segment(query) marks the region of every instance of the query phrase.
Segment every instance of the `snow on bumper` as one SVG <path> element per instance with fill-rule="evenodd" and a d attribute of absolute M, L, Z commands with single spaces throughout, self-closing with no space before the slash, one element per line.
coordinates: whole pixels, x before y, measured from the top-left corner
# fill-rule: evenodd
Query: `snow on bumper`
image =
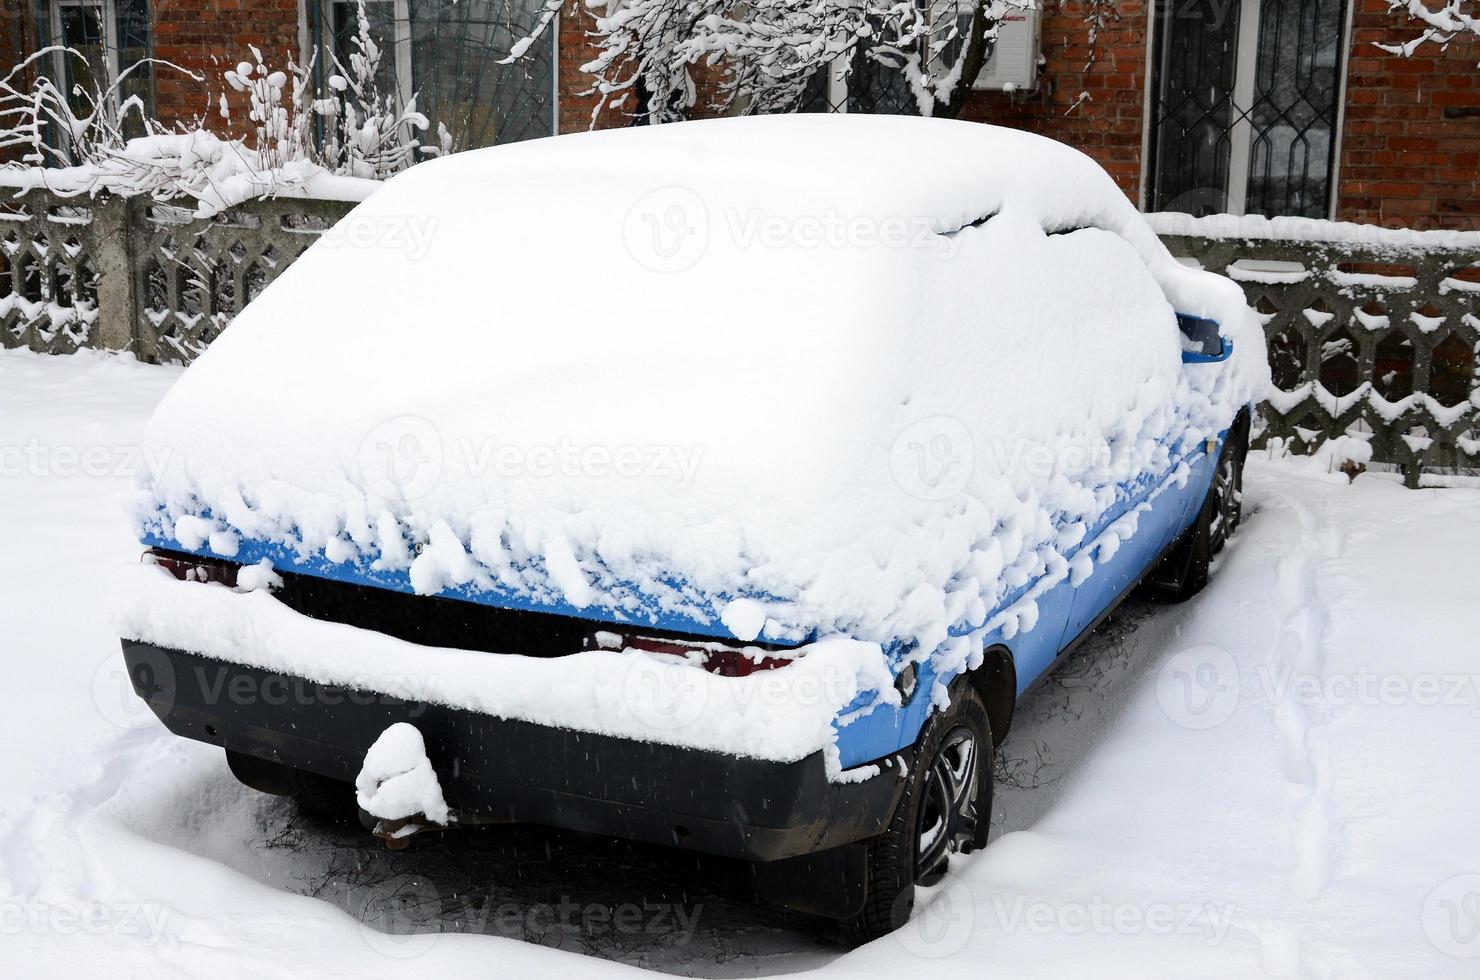
<path fill-rule="evenodd" d="M 835 747 L 836 723 L 846 723 L 848 709 L 867 696 L 894 697 L 891 671 L 878 644 L 829 637 L 800 649 L 795 664 L 745 677 L 718 677 L 669 656 L 630 651 L 586 651 L 550 659 L 421 646 L 376 632 L 309 618 L 289 609 L 265 591 L 237 592 L 220 585 L 178 581 L 160 568 L 142 565 L 122 570 L 115 581 L 112 615 L 123 638 L 338 687 L 376 692 L 410 702 L 433 704 L 544 726 L 779 762 L 794 762 Z"/>

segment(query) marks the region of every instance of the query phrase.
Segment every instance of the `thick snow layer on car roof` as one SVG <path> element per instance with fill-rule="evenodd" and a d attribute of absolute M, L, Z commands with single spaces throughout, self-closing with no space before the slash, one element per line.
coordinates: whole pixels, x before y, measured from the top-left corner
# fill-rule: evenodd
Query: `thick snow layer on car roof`
<path fill-rule="evenodd" d="M 230 557 L 244 538 L 284 543 L 301 554 L 407 576 L 414 590 L 515 593 L 598 616 L 675 616 L 776 640 L 840 632 L 867 641 L 916 640 L 923 651 L 982 626 L 994 604 L 1038 576 L 1064 576 L 1074 550 L 1118 502 L 1116 484 L 1173 478 L 1180 456 L 1223 427 L 1266 381 L 1262 332 L 1231 281 L 1176 264 L 1107 175 L 1084 155 L 1042 137 L 975 124 L 901 118 L 808 116 L 739 119 L 584 134 L 466 153 L 423 164 L 390 181 L 267 288 L 183 376 L 149 425 L 150 450 L 165 463 L 139 495 L 140 529 Z M 1218 320 L 1236 347 L 1232 364 L 1183 367 L 1173 309 Z"/>

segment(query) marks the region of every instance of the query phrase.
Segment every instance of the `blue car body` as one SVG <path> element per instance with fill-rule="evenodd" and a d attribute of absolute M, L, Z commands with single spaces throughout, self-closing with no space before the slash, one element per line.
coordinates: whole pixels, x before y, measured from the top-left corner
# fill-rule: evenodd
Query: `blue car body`
<path fill-rule="evenodd" d="M 943 660 L 898 642 L 886 646 L 901 697 L 897 702 L 869 691 L 834 717 L 836 755 L 817 753 L 797 763 L 778 763 L 655 743 L 592 735 L 435 705 L 371 695 L 346 708 L 342 689 L 243 665 L 226 665 L 194 652 L 126 639 L 122 642 L 134 689 L 173 733 L 222 746 L 237 778 L 259 790 L 301 796 L 315 778 L 339 786 L 353 779 L 364 753 L 386 726 L 410 718 L 422 729 L 449 803 L 467 820 L 532 822 L 673 845 L 750 861 L 757 896 L 810 913 L 845 920 L 860 913 L 868 893 L 868 840 L 883 834 L 902 804 L 903 778 L 837 779 L 837 772 L 900 760 L 896 773 L 911 771 L 942 685 L 948 690 L 968 665 L 942 668 Z M 986 659 L 971 681 L 988 671 L 998 717 L 991 720 L 994 742 L 1004 737 L 1014 703 L 1160 563 L 1205 529 L 1214 482 L 1231 439 L 1246 439 L 1247 413 L 1215 436 L 1190 447 L 1176 446 L 1168 469 L 1115 487 L 1115 501 L 1064 558 L 1094 561 L 1094 573 L 1077 581 L 1069 574 L 1027 582 L 1000 600 L 984 622 L 1028 598 L 1036 605 L 1036 622 L 1021 631 L 1010 616 L 980 639 Z M 407 573 L 301 555 L 287 546 L 246 538 L 229 557 L 154 533 L 143 540 L 157 554 L 238 567 L 270 560 L 276 572 L 374 597 L 394 593 L 421 604 Z M 544 597 L 451 588 L 439 599 L 596 628 L 615 623 L 690 637 L 731 639 L 719 624 L 673 615 L 653 606 L 619 620 Z M 1230 356 L 1229 342 L 1182 317 L 1186 370 L 1217 371 Z M 297 698 L 222 700 L 223 682 L 265 692 L 275 684 L 298 691 Z M 1112 553 L 1082 554 L 1134 510 L 1137 524 Z"/>
<path fill-rule="evenodd" d="M 1195 521 L 1213 478 L 1216 462 L 1230 431 L 1226 429 L 1216 437 L 1185 453 L 1172 471 L 1185 466 L 1185 474 L 1154 481 L 1144 479 L 1116 488 L 1118 500 L 1088 532 L 1068 560 L 1091 546 L 1098 535 L 1133 510 L 1142 509 L 1134 535 L 1078 586 L 1066 578 L 1045 589 L 1039 581 L 1030 581 L 1006 596 L 988 618 L 1033 592 L 1039 616 L 1035 627 L 1009 636 L 1004 626 L 988 634 L 984 646 L 1005 649 L 1010 654 L 1015 680 L 1015 696 L 1020 697 L 1049 670 L 1056 658 L 1092 627 L 1137 583 Z M 911 697 L 900 704 L 876 703 L 874 695 L 864 695 L 843 710 L 836 721 L 838 761 L 844 769 L 866 765 L 914 744 L 932 710 L 930 697 Z M 172 538 L 150 532 L 142 541 L 148 547 L 247 564 L 270 561 L 275 570 L 414 595 L 408 572 L 374 569 L 367 563 L 335 563 L 320 555 L 304 557 L 283 544 L 246 538 L 232 556 L 214 554 L 206 544 L 191 549 Z M 651 604 L 644 619 L 610 617 L 554 599 L 533 597 L 509 590 L 493 591 L 454 587 L 441 593 L 442 597 L 501 608 L 591 620 L 596 623 L 645 627 L 698 637 L 733 638 L 721 624 L 669 613 Z M 1207 365 L 1227 361 L 1233 349 L 1213 321 L 1178 315 L 1184 335 L 1197 341 L 1183 355 L 1184 364 Z M 915 658 L 918 690 L 930 691 L 936 683 L 949 685 L 956 676 L 938 674 L 931 658 Z M 897 671 L 906 663 L 897 643 L 889 652 Z"/>
<path fill-rule="evenodd" d="M 346 219 L 395 220 L 425 212 L 441 222 L 423 262 L 386 243 L 309 248 L 186 373 L 152 419 L 145 442 L 170 462 L 141 485 L 133 514 L 156 566 L 132 576 L 119 607 L 132 686 L 172 733 L 220 747 L 236 777 L 262 791 L 375 805 L 351 788 L 390 728 L 414 723 L 447 807 L 458 822 L 523 822 L 667 845 L 750 862 L 758 893 L 878 937 L 912 882 L 928 882 L 946 855 L 987 844 L 993 751 L 1007 734 L 1016 702 L 1142 581 L 1176 601 L 1205 585 L 1212 557 L 1236 523 L 1241 460 L 1267 372 L 1261 323 L 1234 281 L 1176 260 L 1110 177 L 1088 157 L 1032 134 L 940 119 L 764 116 L 605 132 L 447 157 L 399 175 Z M 687 447 L 691 466 L 624 477 L 607 467 L 542 473 L 518 452 Z M 648 234 L 673 216 L 686 248 L 676 258 Z M 593 255 L 573 289 L 550 256 Z M 504 447 L 525 461 L 509 473 L 496 464 Z M 965 483 L 935 479 L 964 461 Z"/>

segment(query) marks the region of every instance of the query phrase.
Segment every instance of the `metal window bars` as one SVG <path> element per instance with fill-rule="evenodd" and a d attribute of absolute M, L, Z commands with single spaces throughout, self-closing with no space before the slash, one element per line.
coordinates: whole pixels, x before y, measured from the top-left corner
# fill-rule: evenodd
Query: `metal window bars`
<path fill-rule="evenodd" d="M 1153 61 L 1151 146 L 1148 155 L 1148 206 L 1150 210 L 1327 217 L 1330 210 L 1346 14 L 1344 0 L 1179 0 L 1157 11 Z"/>

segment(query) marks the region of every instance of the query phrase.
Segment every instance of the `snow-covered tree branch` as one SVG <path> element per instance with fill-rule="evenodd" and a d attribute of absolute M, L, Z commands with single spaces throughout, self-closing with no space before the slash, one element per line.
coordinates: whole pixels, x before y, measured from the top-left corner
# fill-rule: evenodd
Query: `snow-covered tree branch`
<path fill-rule="evenodd" d="M 955 115 L 989 54 L 999 23 L 1009 9 L 1031 7 L 1037 0 L 620 0 L 583 0 L 597 17 L 593 34 L 599 39 L 600 54 L 581 68 L 593 78 L 591 91 L 600 96 L 594 116 L 609 106 L 654 123 L 684 118 L 706 99 L 705 108 L 722 112 L 766 113 L 796 111 L 827 95 L 831 86 L 858 84 L 864 74 L 903 86 L 916 111 L 923 115 Z M 564 0 L 549 0 L 532 38 L 547 30 Z M 698 80 L 699 73 L 719 80 L 707 92 Z M 529 46 L 529 38 L 515 47 L 514 59 Z"/>
<path fill-rule="evenodd" d="M 1102 33 L 1121 21 L 1122 17 L 1118 0 L 1087 0 L 1085 13 L 1083 19 L 1088 28 L 1089 55 L 1083 70 L 1087 72 L 1093 68 L 1098 59 Z"/>
<path fill-rule="evenodd" d="M 1429 42 L 1446 46 L 1453 40 L 1463 37 L 1473 40 L 1480 38 L 1480 9 L 1475 0 L 1447 0 L 1441 5 L 1419 0 L 1389 0 L 1389 10 L 1392 14 L 1404 13 L 1407 19 L 1419 21 L 1423 26 L 1422 32 L 1404 43 L 1392 45 L 1378 44 L 1380 49 L 1404 56 L 1409 56 Z"/>

